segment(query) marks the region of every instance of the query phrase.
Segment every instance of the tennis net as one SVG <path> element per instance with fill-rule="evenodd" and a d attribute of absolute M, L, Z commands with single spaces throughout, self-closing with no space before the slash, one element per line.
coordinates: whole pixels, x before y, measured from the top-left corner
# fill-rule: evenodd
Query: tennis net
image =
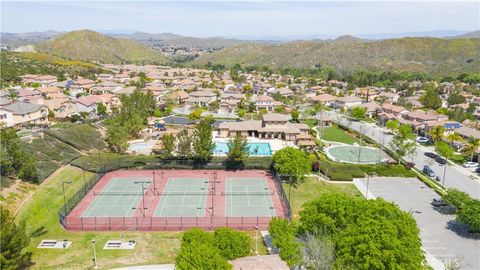
<path fill-rule="evenodd" d="M 92 193 L 96 196 L 104 195 L 121 196 L 141 196 L 142 194 L 142 192 L 109 192 L 95 191 Z M 146 190 L 143 195 L 148 195 L 148 193 Z"/>
<path fill-rule="evenodd" d="M 221 192 L 221 195 L 224 196 L 232 196 L 241 195 L 256 196 L 269 195 L 273 195 L 275 194 L 274 191 L 259 191 L 257 192 Z"/>

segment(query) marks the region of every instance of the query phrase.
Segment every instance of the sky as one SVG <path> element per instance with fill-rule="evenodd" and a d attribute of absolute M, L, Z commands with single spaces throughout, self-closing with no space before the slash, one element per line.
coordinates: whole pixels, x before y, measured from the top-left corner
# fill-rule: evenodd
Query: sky
<path fill-rule="evenodd" d="M 103 30 L 129 30 L 153 33 L 162 33 L 166 32 L 199 37 L 215 36 L 234 37 L 274 37 L 291 36 L 361 34 L 418 32 L 441 30 L 473 31 L 480 29 L 480 1 L 338 1 L 334 2 L 324 1 L 291 2 L 287 1 L 214 1 L 209 2 L 197 1 L 149 1 L 143 2 L 133 1 L 7 1 L 1 0 L 1 31 L 12 33 L 50 30 L 67 31 L 82 29 Z"/>

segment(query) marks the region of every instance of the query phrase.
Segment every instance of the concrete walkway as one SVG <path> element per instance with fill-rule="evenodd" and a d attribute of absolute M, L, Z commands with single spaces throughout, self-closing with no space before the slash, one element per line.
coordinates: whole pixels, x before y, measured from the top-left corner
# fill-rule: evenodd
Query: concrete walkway
<path fill-rule="evenodd" d="M 163 264 L 159 265 L 151 265 L 135 266 L 116 268 L 111 269 L 113 270 L 173 270 L 175 269 L 175 265 L 173 264 Z"/>

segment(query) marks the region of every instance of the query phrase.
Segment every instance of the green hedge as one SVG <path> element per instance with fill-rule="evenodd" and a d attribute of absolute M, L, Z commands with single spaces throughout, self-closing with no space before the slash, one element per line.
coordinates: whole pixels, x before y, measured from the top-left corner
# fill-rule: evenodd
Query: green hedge
<path fill-rule="evenodd" d="M 98 154 L 85 155 L 72 162 L 72 165 L 82 168 L 82 169 L 94 172 L 98 171 L 102 165 L 106 171 L 111 171 L 123 168 L 127 169 L 137 167 L 145 168 L 182 169 L 222 169 L 229 168 L 225 157 L 215 157 L 208 164 L 199 163 L 193 160 L 177 160 L 173 159 L 169 160 L 164 160 L 159 157 L 161 156 L 147 155 L 140 155 L 136 156 L 130 155 L 123 155 L 112 153 L 102 153 Z M 270 170 L 272 162 L 272 157 L 248 157 L 243 163 L 240 169 L 253 169 Z"/>
<path fill-rule="evenodd" d="M 389 177 L 416 177 L 416 173 L 402 165 L 386 165 L 378 164 L 376 165 L 359 165 L 360 169 L 364 172 L 369 175 L 373 175 Z"/>

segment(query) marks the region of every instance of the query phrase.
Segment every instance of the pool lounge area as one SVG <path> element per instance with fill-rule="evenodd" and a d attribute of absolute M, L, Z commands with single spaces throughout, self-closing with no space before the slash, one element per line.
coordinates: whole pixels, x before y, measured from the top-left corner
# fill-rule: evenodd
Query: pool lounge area
<path fill-rule="evenodd" d="M 272 155 L 272 151 L 269 143 L 263 142 L 250 142 L 246 144 L 249 149 L 249 155 L 252 156 L 270 156 Z M 217 156 L 223 156 L 228 154 L 228 142 L 222 142 L 216 141 L 215 144 L 214 155 Z"/>

